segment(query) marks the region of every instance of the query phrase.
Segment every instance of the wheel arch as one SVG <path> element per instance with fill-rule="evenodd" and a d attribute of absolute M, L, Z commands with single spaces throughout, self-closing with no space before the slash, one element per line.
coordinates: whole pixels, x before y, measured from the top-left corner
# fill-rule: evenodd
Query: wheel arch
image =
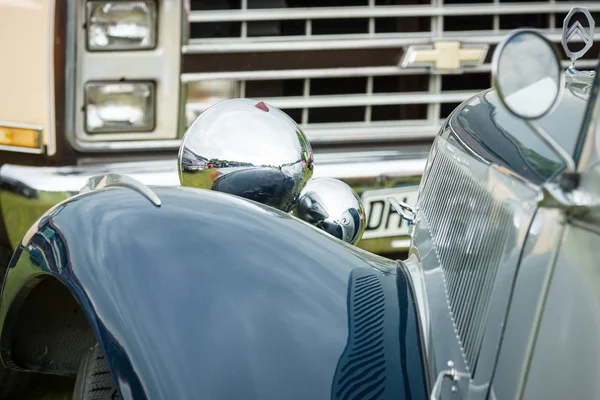
<path fill-rule="evenodd" d="M 38 274 L 29 278 L 17 293 L 10 305 L 3 321 L 1 346 L 3 363 L 10 369 L 37 371 L 51 374 L 72 376 L 76 374 L 81 358 L 97 341 L 95 334 L 81 306 L 67 286 L 50 274 Z"/>

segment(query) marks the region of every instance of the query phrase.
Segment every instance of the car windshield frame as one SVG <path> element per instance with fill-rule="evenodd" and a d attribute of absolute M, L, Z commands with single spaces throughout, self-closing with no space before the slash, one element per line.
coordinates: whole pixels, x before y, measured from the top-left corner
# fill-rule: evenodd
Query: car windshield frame
<path fill-rule="evenodd" d="M 600 128 L 598 119 L 600 111 L 600 62 L 598 62 L 594 71 L 595 74 L 589 96 L 581 126 L 573 154 L 573 159 L 578 168 L 581 162 L 582 155 L 584 151 L 585 144 L 589 135 L 597 135 L 596 131 Z"/>

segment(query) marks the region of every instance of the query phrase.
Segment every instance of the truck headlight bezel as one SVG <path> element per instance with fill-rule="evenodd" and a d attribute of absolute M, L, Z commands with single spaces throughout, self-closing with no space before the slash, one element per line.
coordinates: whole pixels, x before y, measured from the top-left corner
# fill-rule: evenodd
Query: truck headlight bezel
<path fill-rule="evenodd" d="M 87 51 L 94 52 L 140 51 L 145 51 L 154 49 L 157 45 L 157 29 L 158 25 L 157 20 L 157 3 L 153 0 L 121 1 L 97 1 L 95 0 L 86 2 L 85 19 L 85 41 Z M 114 38 L 112 43 L 106 38 L 106 45 L 99 44 L 97 38 L 103 35 L 109 36 L 109 30 L 115 30 L 120 22 L 116 18 L 111 22 L 110 12 L 120 14 L 127 13 L 127 8 L 130 8 L 129 12 L 134 12 L 145 8 L 147 21 L 146 25 L 138 24 L 138 28 L 143 27 L 147 29 L 147 34 L 145 38 L 139 39 L 137 43 L 133 41 L 126 43 L 129 39 L 124 36 Z M 103 23 L 93 21 L 97 12 L 102 12 L 102 8 L 113 8 L 117 6 L 117 10 L 106 10 Z M 134 29 L 135 22 L 131 22 L 128 27 L 122 25 L 121 30 L 129 29 L 130 31 Z M 125 21 L 121 21 L 125 25 Z"/>
<path fill-rule="evenodd" d="M 156 83 L 151 81 L 92 81 L 84 84 L 84 129 L 87 134 L 91 135 L 107 133 L 126 133 L 153 132 L 156 126 Z M 125 116 L 127 112 L 135 112 L 136 105 L 139 110 L 140 122 L 136 123 L 130 120 L 128 125 L 125 119 L 103 120 L 101 113 L 106 114 L 107 110 L 101 107 L 113 107 L 112 113 L 119 112 L 113 108 L 118 106 L 120 96 L 122 106 L 121 115 Z M 92 123 L 91 118 L 96 118 L 96 122 Z M 102 126 L 100 120 L 106 121 Z M 129 104 L 122 100 L 129 100 Z M 129 110 L 125 109 L 129 106 Z"/>

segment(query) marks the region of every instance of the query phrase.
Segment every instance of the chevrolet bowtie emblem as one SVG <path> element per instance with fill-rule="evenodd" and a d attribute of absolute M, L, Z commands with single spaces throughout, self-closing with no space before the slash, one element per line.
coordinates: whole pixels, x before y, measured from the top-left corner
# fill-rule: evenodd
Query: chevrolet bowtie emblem
<path fill-rule="evenodd" d="M 461 72 L 463 67 L 474 67 L 483 63 L 485 59 L 488 49 L 488 45 L 480 44 L 463 44 L 457 41 L 441 41 L 428 45 L 415 45 L 408 48 L 401 62 L 402 68 L 417 67 L 430 67 L 433 72 L 443 73 L 446 72 Z"/>

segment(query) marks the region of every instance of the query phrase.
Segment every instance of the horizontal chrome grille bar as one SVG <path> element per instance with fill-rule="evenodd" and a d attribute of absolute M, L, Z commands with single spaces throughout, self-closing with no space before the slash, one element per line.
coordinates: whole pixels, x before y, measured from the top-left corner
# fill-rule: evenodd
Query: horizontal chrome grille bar
<path fill-rule="evenodd" d="M 427 74 L 431 71 L 425 68 L 419 68 L 405 69 L 394 66 L 383 66 L 381 67 L 336 68 L 328 69 L 307 69 L 285 70 L 245 71 L 221 72 L 197 73 L 185 73 L 181 75 L 181 82 L 186 83 L 210 80 L 244 80 L 248 81 L 257 80 L 298 79 L 325 78 L 357 77 L 376 76 L 412 75 Z M 468 69 L 468 73 L 483 73 L 491 71 L 491 64 L 485 64 L 480 66 Z M 579 60 L 577 63 L 578 68 L 583 69 L 595 67 L 597 60 Z M 564 61 L 562 66 L 566 68 L 570 65 L 570 61 Z"/>
<path fill-rule="evenodd" d="M 303 131 L 307 136 L 311 143 L 344 143 L 350 141 L 389 141 L 393 140 L 410 141 L 419 141 L 433 139 L 438 132 L 438 127 L 423 121 L 393 121 L 391 122 L 349 123 L 327 124 L 322 124 L 328 126 L 318 126 L 314 124 L 302 127 Z"/>
<path fill-rule="evenodd" d="M 294 51 L 323 50 L 335 50 L 365 48 L 388 48 L 405 47 L 413 45 L 428 44 L 435 40 L 441 39 L 446 40 L 455 40 L 470 44 L 496 44 L 502 41 L 505 36 L 511 30 L 500 30 L 496 31 L 476 31 L 444 32 L 443 38 L 434 33 L 426 32 L 402 34 L 381 34 L 371 35 L 367 34 L 347 35 L 292 36 L 240 38 L 198 39 L 191 39 L 187 45 L 182 46 L 182 53 L 187 54 L 214 53 L 245 52 Z M 556 29 L 539 29 L 547 38 L 556 43 L 560 42 L 563 32 Z M 595 40 L 600 40 L 600 30 L 593 35 Z M 574 37 L 573 42 L 581 41 L 580 37 Z"/>
<path fill-rule="evenodd" d="M 196 22 L 267 21 L 308 19 L 310 20 L 319 19 L 386 18 L 393 17 L 431 17 L 456 16 L 531 14 L 568 13 L 574 4 L 564 3 L 541 3 L 527 3 L 493 4 L 487 3 L 456 5 L 432 6 L 388 6 L 366 7 L 328 7 L 260 9 L 243 9 L 208 11 L 190 11 L 189 22 Z M 600 2 L 578 2 L 576 6 L 588 8 L 592 12 L 600 11 Z"/>
<path fill-rule="evenodd" d="M 357 106 L 397 105 L 439 103 L 454 103 L 461 102 L 473 96 L 479 92 L 476 91 L 459 91 L 455 92 L 447 92 L 436 94 L 425 92 L 396 94 L 398 93 L 391 93 L 367 95 L 362 94 L 354 95 L 334 95 L 302 97 L 286 97 L 260 98 L 267 103 L 283 109 L 298 108 L 306 108 L 348 107 Z M 187 103 L 187 110 L 191 111 L 202 112 L 213 104 L 206 102 L 200 103 Z"/>
<path fill-rule="evenodd" d="M 382 67 L 372 67 L 321 69 L 274 70 L 256 71 L 212 72 L 214 73 L 185 73 L 181 75 L 181 79 L 182 83 L 197 82 L 195 81 L 224 79 L 233 80 L 259 80 L 282 79 L 300 79 L 313 78 L 336 77 L 384 76 L 389 75 L 412 74 L 428 73 L 428 69 L 403 69 L 393 66 L 384 66 Z"/>

